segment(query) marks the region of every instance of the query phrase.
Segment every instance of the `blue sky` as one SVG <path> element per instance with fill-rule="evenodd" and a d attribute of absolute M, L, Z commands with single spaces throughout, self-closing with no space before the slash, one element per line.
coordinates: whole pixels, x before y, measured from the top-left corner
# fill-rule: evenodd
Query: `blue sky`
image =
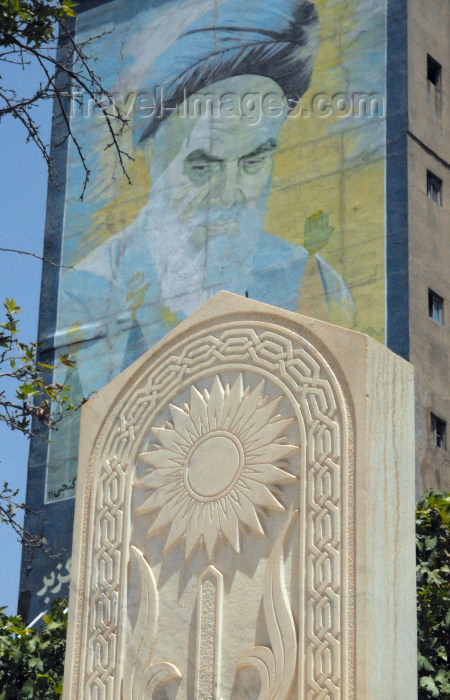
<path fill-rule="evenodd" d="M 25 129 L 15 120 L 7 117 L 0 122 L 0 203 L 3 223 L 0 228 L 0 246 L 30 251 L 42 255 L 47 183 L 47 171 L 41 155 L 33 144 L 25 142 Z M 41 262 L 29 256 L 0 252 L 0 299 L 3 303 L 5 296 L 12 297 L 22 308 L 20 325 L 22 338 L 27 341 L 36 340 L 41 272 Z M 10 528 L 0 523 L 0 606 L 8 606 L 7 613 L 12 614 L 16 612 L 18 594 L 21 548 Z M 0 424 L 0 478 L 2 482 L 6 480 L 15 488 L 20 488 L 20 497 L 25 500 L 26 474 L 29 444 L 27 439 L 18 432 L 12 433 Z M 27 95 L 38 84 L 39 76 L 35 67 L 27 67 L 26 71 L 17 71 L 13 78 L 17 91 Z M 51 104 L 47 103 L 35 111 L 36 119 L 41 123 L 43 140 L 48 144 L 50 137 Z M 5 85 L 11 72 L 2 65 L 2 84 Z"/>

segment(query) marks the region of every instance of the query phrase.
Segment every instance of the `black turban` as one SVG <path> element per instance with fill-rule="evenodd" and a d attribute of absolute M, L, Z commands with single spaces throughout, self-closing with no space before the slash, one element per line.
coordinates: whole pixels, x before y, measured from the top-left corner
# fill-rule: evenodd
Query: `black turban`
<path fill-rule="evenodd" d="M 144 140 L 156 130 L 164 118 L 187 98 L 212 84 L 234 76 L 253 74 L 268 77 L 279 85 L 288 99 L 298 101 L 308 88 L 312 72 L 317 43 L 318 16 L 316 6 L 307 0 L 234 0 L 226 0 L 213 11 L 206 14 L 187 28 L 166 50 L 161 53 L 149 70 L 148 79 L 141 88 L 156 99 L 156 107 L 151 118 L 135 120 L 135 143 Z M 160 89 L 166 110 L 161 117 Z"/>

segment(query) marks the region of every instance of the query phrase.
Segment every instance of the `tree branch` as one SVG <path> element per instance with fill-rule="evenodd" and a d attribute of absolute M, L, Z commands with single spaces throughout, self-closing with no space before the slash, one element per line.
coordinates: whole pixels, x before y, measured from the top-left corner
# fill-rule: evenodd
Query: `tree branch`
<path fill-rule="evenodd" d="M 72 266 L 70 266 L 54 262 L 42 256 L 32 252 L 9 248 L 0 247 L 0 251 L 4 252 L 8 252 L 25 255 L 31 256 L 53 266 L 61 268 L 74 269 Z"/>
<path fill-rule="evenodd" d="M 59 43 L 66 48 L 67 53 L 64 62 L 55 57 L 56 46 L 42 48 L 40 44 L 36 45 L 28 44 L 16 35 L 8 35 L 8 48 L 9 62 L 14 54 L 20 56 L 20 61 L 24 66 L 24 56 L 33 57 L 38 63 L 45 76 L 45 81 L 31 97 L 19 98 L 14 90 L 3 89 L 0 93 L 0 98 L 6 106 L 0 107 L 0 117 L 9 115 L 20 120 L 27 132 L 27 140 L 33 141 L 40 151 L 46 162 L 50 179 L 54 179 L 54 169 L 48 148 L 43 142 L 39 134 L 39 127 L 29 112 L 40 100 L 55 99 L 58 105 L 61 117 L 64 121 L 65 135 L 64 140 L 70 139 L 75 147 L 85 174 L 80 199 L 83 199 L 90 176 L 90 170 L 81 144 L 73 130 L 63 99 L 70 95 L 67 89 L 68 85 L 79 89 L 98 104 L 100 96 L 109 101 L 109 105 L 114 107 L 113 97 L 103 86 L 100 78 L 89 65 L 94 59 L 85 53 L 85 47 L 102 35 L 82 43 L 77 43 L 66 26 L 60 22 L 60 32 Z M 120 169 L 130 185 L 131 181 L 126 168 L 125 159 L 133 161 L 133 157 L 121 148 L 120 141 L 123 131 L 129 124 L 129 120 L 117 110 L 112 116 L 104 108 L 105 124 L 109 139 L 104 150 L 114 148 Z M 68 79 L 63 89 L 60 84 L 62 75 Z M 72 67 L 79 62 L 79 68 Z"/>

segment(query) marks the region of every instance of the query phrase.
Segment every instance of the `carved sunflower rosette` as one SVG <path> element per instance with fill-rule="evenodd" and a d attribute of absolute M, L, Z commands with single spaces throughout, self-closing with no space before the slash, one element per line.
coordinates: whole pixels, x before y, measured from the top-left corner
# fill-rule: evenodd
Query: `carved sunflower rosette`
<path fill-rule="evenodd" d="M 175 331 L 125 382 L 97 439 L 85 492 L 91 503 L 91 517 L 86 523 L 84 596 L 80 596 L 76 615 L 84 636 L 77 681 L 83 698 L 128 698 L 149 697 L 206 700 L 280 700 L 320 698 L 351 699 L 353 694 L 353 651 L 351 633 L 353 623 L 352 520 L 352 458 L 348 400 L 332 368 L 333 361 L 308 334 L 259 316 L 255 320 L 240 312 L 239 316 L 189 328 L 189 334 Z"/>

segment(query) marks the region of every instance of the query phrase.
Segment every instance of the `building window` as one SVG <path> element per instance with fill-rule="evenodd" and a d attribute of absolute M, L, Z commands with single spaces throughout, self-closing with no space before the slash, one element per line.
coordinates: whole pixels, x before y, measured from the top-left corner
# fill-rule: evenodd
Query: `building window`
<path fill-rule="evenodd" d="M 430 288 L 428 291 L 428 303 L 429 317 L 442 326 L 443 324 L 444 299 L 439 295 L 432 290 Z"/>
<path fill-rule="evenodd" d="M 442 180 L 430 171 L 427 171 L 427 194 L 429 198 L 433 201 L 439 206 L 441 206 L 442 200 Z"/>
<path fill-rule="evenodd" d="M 431 427 L 433 443 L 436 446 L 442 449 L 446 449 L 446 422 L 432 413 L 430 414 L 431 422 Z"/>
<path fill-rule="evenodd" d="M 433 57 L 428 54 L 427 57 L 427 79 L 438 88 L 441 86 L 441 78 L 442 68 L 440 63 L 436 61 Z"/>

